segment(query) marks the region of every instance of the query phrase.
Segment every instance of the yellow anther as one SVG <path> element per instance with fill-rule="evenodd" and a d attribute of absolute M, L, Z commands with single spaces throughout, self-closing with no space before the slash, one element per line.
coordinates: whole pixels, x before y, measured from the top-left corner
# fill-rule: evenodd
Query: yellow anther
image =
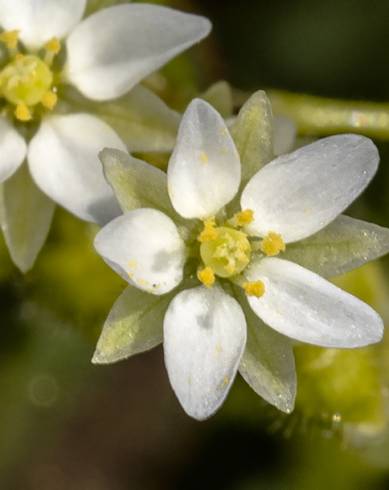
<path fill-rule="evenodd" d="M 18 43 L 19 35 L 19 31 L 17 30 L 13 30 L 11 31 L 5 31 L 0 34 L 0 41 L 4 43 L 7 47 L 7 48 L 12 50 L 16 49 Z"/>
<path fill-rule="evenodd" d="M 285 244 L 280 234 L 274 232 L 270 232 L 262 241 L 260 245 L 260 249 L 265 255 L 270 257 L 275 256 L 282 252 L 286 250 Z"/>
<path fill-rule="evenodd" d="M 61 44 L 59 40 L 58 39 L 54 37 L 45 44 L 44 47 L 46 50 L 54 55 L 56 55 L 60 52 L 61 48 Z"/>
<path fill-rule="evenodd" d="M 32 115 L 30 110 L 26 104 L 20 103 L 22 104 L 17 104 L 16 108 L 14 113 L 17 120 L 24 122 L 30 121 L 32 119 Z"/>
<path fill-rule="evenodd" d="M 209 288 L 213 286 L 215 282 L 215 275 L 211 267 L 205 267 L 204 269 L 200 270 L 197 272 L 197 276 L 200 282 L 202 282 L 205 286 Z"/>
<path fill-rule="evenodd" d="M 250 296 L 261 297 L 265 292 L 265 286 L 263 282 L 261 281 L 256 281 L 254 282 L 246 282 L 243 284 L 243 288 L 247 295 Z"/>
<path fill-rule="evenodd" d="M 253 221 L 254 217 L 254 213 L 251 209 L 247 209 L 237 213 L 230 219 L 228 223 L 232 226 L 236 227 L 240 227 L 245 226 L 249 224 Z"/>
<path fill-rule="evenodd" d="M 57 103 L 58 99 L 57 94 L 51 91 L 49 91 L 44 94 L 42 98 L 41 103 L 44 107 L 50 110 L 53 110 Z"/>
<path fill-rule="evenodd" d="M 199 234 L 198 239 L 199 242 L 203 243 L 214 240 L 217 238 L 217 233 L 215 220 L 214 218 L 210 218 L 204 221 L 204 227 L 201 233 Z"/>
<path fill-rule="evenodd" d="M 61 48 L 61 44 L 57 38 L 52 38 L 51 40 L 46 43 L 44 47 L 46 51 L 44 58 L 44 62 L 49 66 L 51 66 L 56 55 L 60 52 Z"/>

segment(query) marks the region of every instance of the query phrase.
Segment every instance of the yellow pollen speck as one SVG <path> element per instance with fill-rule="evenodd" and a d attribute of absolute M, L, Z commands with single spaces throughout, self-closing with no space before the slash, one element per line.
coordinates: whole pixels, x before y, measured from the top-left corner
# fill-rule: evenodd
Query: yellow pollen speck
<path fill-rule="evenodd" d="M 61 48 L 61 44 L 59 40 L 58 39 L 54 37 L 45 44 L 44 48 L 48 51 L 54 55 L 56 55 L 60 52 Z"/>
<path fill-rule="evenodd" d="M 225 386 L 227 386 L 230 380 L 229 377 L 225 376 L 227 377 L 224 377 L 223 384 Z"/>
<path fill-rule="evenodd" d="M 29 121 L 32 119 L 32 115 L 30 110 L 27 106 L 26 104 L 17 104 L 16 108 L 14 113 L 17 120 L 24 122 Z"/>
<path fill-rule="evenodd" d="M 215 275 L 213 271 L 210 267 L 205 267 L 204 269 L 200 270 L 197 272 L 197 276 L 200 282 L 202 282 L 205 286 L 209 288 L 213 286 L 215 282 Z"/>
<path fill-rule="evenodd" d="M 253 221 L 254 217 L 254 213 L 251 209 L 247 209 L 237 213 L 230 219 L 228 223 L 232 226 L 236 227 L 240 227 L 245 226 L 249 224 Z"/>
<path fill-rule="evenodd" d="M 201 151 L 199 155 L 200 162 L 205 165 L 208 164 L 209 160 L 207 153 L 206 153 L 203 151 Z"/>
<path fill-rule="evenodd" d="M 131 269 L 135 269 L 137 266 L 137 261 L 135 260 L 130 260 L 128 263 L 128 267 Z"/>
<path fill-rule="evenodd" d="M 17 30 L 13 30 L 11 31 L 5 31 L 0 34 L 0 41 L 4 43 L 9 49 L 16 49 L 18 43 L 19 35 L 19 31 Z"/>
<path fill-rule="evenodd" d="M 263 282 L 261 281 L 257 281 L 255 282 L 247 282 L 243 284 L 243 288 L 247 295 L 250 296 L 261 297 L 265 292 L 265 286 Z"/>
<path fill-rule="evenodd" d="M 149 287 L 150 286 L 150 282 L 144 279 L 139 279 L 138 282 L 141 286 L 145 287 Z"/>
<path fill-rule="evenodd" d="M 204 221 L 204 226 L 203 231 L 199 234 L 198 239 L 198 241 L 202 243 L 217 239 L 217 232 L 216 228 L 215 219 L 214 218 L 210 218 Z"/>
<path fill-rule="evenodd" d="M 51 91 L 48 91 L 42 98 L 41 103 L 44 107 L 50 110 L 53 110 L 57 103 L 58 99 L 57 94 Z"/>
<path fill-rule="evenodd" d="M 270 257 L 275 256 L 282 252 L 286 250 L 285 244 L 280 234 L 274 232 L 270 232 L 262 241 L 260 245 L 260 249 L 265 255 Z"/>

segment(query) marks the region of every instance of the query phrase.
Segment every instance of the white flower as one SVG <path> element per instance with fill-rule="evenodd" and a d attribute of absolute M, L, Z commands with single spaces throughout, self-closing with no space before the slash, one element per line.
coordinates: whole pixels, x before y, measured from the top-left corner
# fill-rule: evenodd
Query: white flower
<path fill-rule="evenodd" d="M 326 138 L 276 159 L 257 172 L 242 191 L 239 212 L 236 197 L 240 186 L 241 170 L 239 157 L 232 139 L 221 116 L 207 102 L 196 100 L 190 104 L 182 120 L 175 149 L 170 159 L 167 176 L 167 186 L 172 206 L 177 214 L 177 223 L 158 209 L 142 208 L 127 212 L 104 227 L 96 236 L 95 247 L 105 260 L 129 283 L 154 295 L 164 295 L 178 286 L 187 272 L 193 267 L 201 284 L 177 293 L 168 307 L 164 320 L 164 343 L 165 361 L 171 384 L 185 411 L 194 418 L 205 419 L 215 412 L 225 399 L 238 369 L 252 386 L 256 383 L 250 372 L 251 353 L 245 354 L 247 325 L 253 322 L 253 312 L 274 330 L 290 338 L 326 347 L 349 348 L 359 347 L 380 341 L 383 331 L 382 319 L 369 306 L 316 274 L 294 263 L 276 256 L 284 251 L 287 245 L 314 234 L 334 220 L 363 190 L 376 172 L 379 160 L 377 149 L 369 139 L 355 135 L 342 135 Z M 288 363 L 290 384 L 295 384 L 293 354 Z M 164 193 L 160 192 L 161 207 L 173 216 Z M 279 355 L 270 343 L 268 355 Z M 293 398 L 282 408 L 288 411 L 293 405 Z M 260 343 L 262 324 L 257 321 L 258 337 Z M 153 174 L 150 170 L 149 185 L 154 186 Z M 133 166 L 147 165 L 133 159 Z M 242 303 L 247 300 L 251 310 Z M 187 231 L 193 225 L 194 234 Z"/>
<path fill-rule="evenodd" d="M 26 159 L 30 172 L 38 187 L 53 200 L 81 218 L 93 222 L 106 222 L 120 212 L 110 187 L 105 180 L 96 154 L 102 147 L 109 146 L 125 149 L 124 144 L 114 130 L 101 120 L 89 114 L 49 115 L 61 97 L 62 84 L 72 84 L 87 98 L 97 101 L 104 101 L 122 96 L 144 78 L 178 54 L 209 34 L 210 24 L 207 19 L 158 6 L 143 4 L 119 5 L 102 10 L 81 21 L 87 0 L 0 0 L 0 25 L 4 30 L 0 38 L 7 48 L 9 56 L 4 60 L 0 75 L 0 182 L 6 181 Z M 23 137 L 42 119 L 40 125 L 28 145 Z M 60 50 L 63 37 L 66 50 Z M 66 53 L 65 61 L 60 57 Z"/>

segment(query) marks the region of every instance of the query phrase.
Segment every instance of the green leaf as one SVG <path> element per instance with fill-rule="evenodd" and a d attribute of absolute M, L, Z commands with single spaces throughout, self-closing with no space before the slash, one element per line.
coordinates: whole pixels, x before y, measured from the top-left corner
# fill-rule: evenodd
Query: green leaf
<path fill-rule="evenodd" d="M 239 113 L 237 119 L 231 128 L 231 132 L 241 158 L 242 168 L 242 186 L 261 168 L 273 158 L 273 119 L 271 105 L 269 100 L 264 91 L 258 91 L 252 95 L 248 101 L 244 104 Z"/>
<path fill-rule="evenodd" d="M 247 345 L 240 363 L 239 372 L 249 385 L 257 394 L 283 412 L 289 413 L 293 411 L 297 384 L 294 356 L 291 340 L 265 325 L 254 313 L 248 305 L 243 293 L 237 292 L 239 301 L 245 313 L 247 325 Z"/>
<path fill-rule="evenodd" d="M 171 205 L 167 189 L 167 177 L 165 173 L 159 169 L 120 150 L 112 149 L 104 149 L 99 155 L 103 164 L 105 176 L 108 181 L 113 188 L 120 205 L 124 212 L 143 207 L 160 209 L 162 211 L 171 216 L 176 214 Z"/>
<path fill-rule="evenodd" d="M 211 104 L 224 118 L 230 118 L 233 114 L 233 99 L 231 86 L 227 82 L 222 80 L 215 83 L 208 88 L 200 97 L 201 98 Z"/>
<path fill-rule="evenodd" d="M 40 191 L 31 178 L 27 165 L 23 164 L 16 173 L 0 186 L 0 220 L 6 243 L 12 259 L 16 266 L 24 273 L 31 269 L 48 235 L 55 207 L 54 203 Z"/>
<path fill-rule="evenodd" d="M 342 215 L 324 229 L 312 236 L 302 241 L 287 245 L 287 249 L 282 258 L 293 261 L 325 277 L 330 277 L 342 274 L 359 267 L 369 261 L 376 259 L 389 252 L 389 229 L 373 224 Z"/>
<path fill-rule="evenodd" d="M 114 304 L 105 323 L 93 357 L 92 362 L 96 364 L 112 363 L 151 349 L 160 344 L 163 337 L 163 320 L 165 312 L 170 302 L 177 293 L 177 290 L 162 296 L 151 295 L 129 285 Z"/>
<path fill-rule="evenodd" d="M 170 152 L 174 146 L 180 118 L 179 114 L 171 109 L 155 94 L 145 87 L 138 85 L 127 94 L 113 101 L 95 103 L 85 98 L 74 89 L 68 88 L 62 96 L 70 106 L 65 110 L 87 111 L 99 117 L 112 127 L 126 144 L 131 152 Z"/>

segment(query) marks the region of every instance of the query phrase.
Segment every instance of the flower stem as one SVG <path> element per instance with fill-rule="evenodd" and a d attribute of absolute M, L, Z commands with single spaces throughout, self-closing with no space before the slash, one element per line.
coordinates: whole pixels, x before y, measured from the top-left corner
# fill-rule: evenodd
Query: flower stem
<path fill-rule="evenodd" d="M 298 127 L 299 134 L 304 135 L 320 136 L 343 132 L 352 132 L 383 140 L 389 140 L 389 103 L 384 103 L 364 101 L 342 100 L 288 92 L 277 90 L 268 90 L 268 94 L 271 100 L 275 114 L 282 114 L 294 120 Z"/>

